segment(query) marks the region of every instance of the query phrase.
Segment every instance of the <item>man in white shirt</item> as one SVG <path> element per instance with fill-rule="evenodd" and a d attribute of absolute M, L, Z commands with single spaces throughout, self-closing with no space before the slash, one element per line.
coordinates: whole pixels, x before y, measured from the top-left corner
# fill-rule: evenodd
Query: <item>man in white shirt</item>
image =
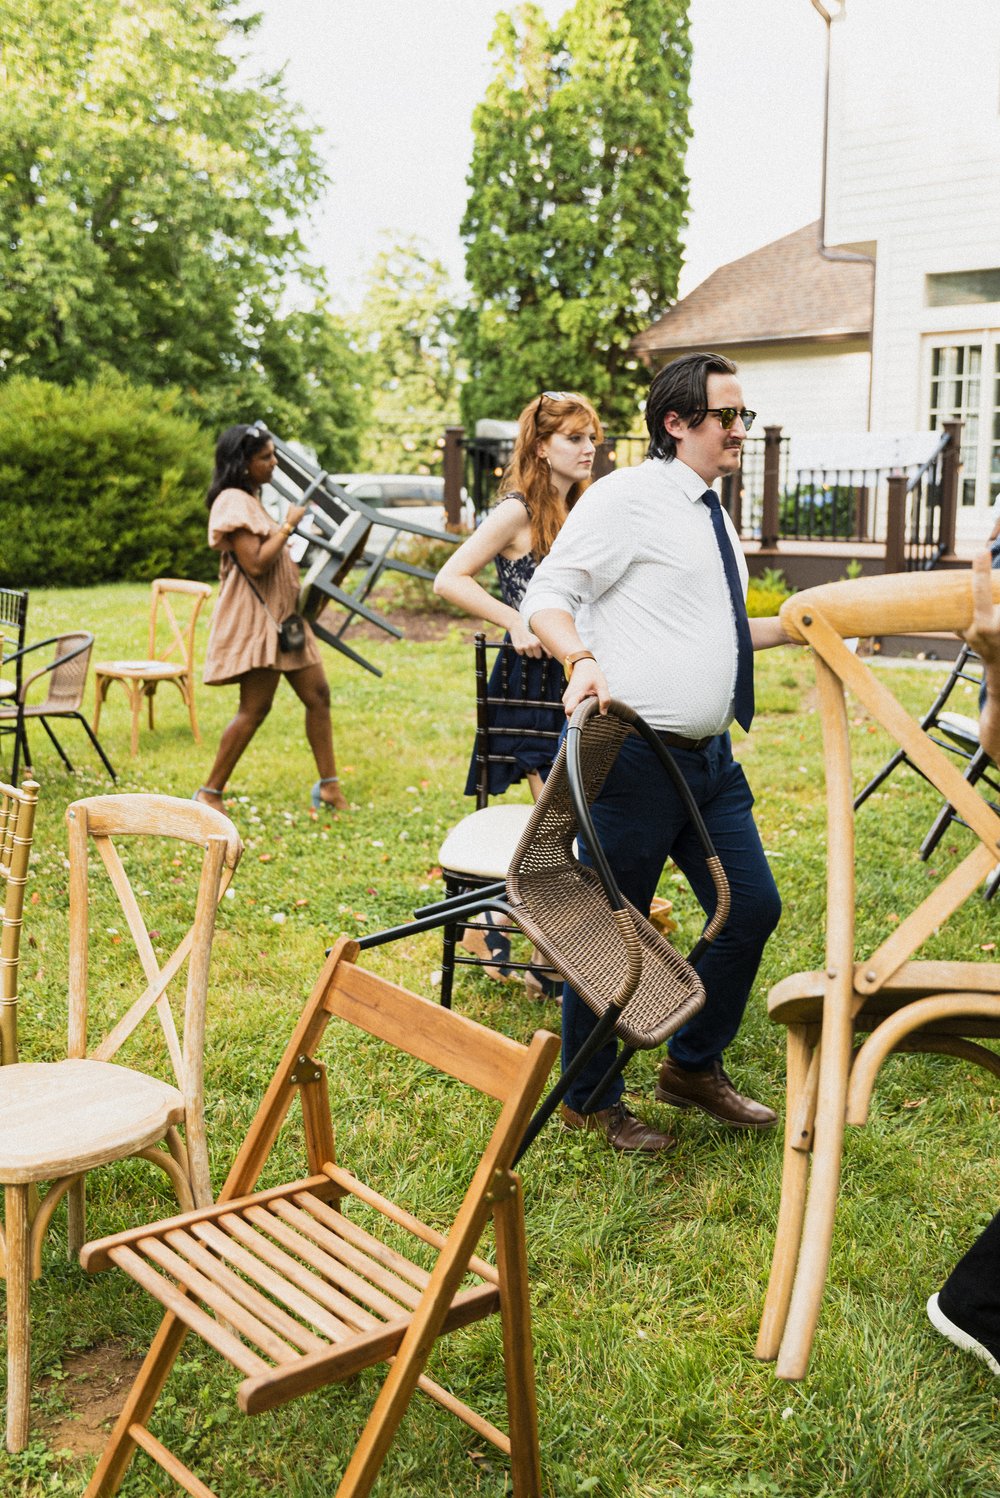
<path fill-rule="evenodd" d="M 707 993 L 705 1008 L 671 1038 L 655 1096 L 680 1107 L 697 1107 L 735 1128 L 772 1128 L 776 1113 L 736 1091 L 722 1066 L 722 1054 L 737 1032 L 767 938 L 779 921 L 780 901 L 752 815 L 753 797 L 741 768 L 732 758 L 728 728 L 734 716 L 747 728 L 753 711 L 752 650 L 786 642 L 778 619 L 746 620 L 747 569 L 738 537 L 709 485 L 737 469 L 752 413 L 745 410 L 735 366 L 720 354 L 685 355 L 657 373 L 648 394 L 649 457 L 642 465 L 608 474 L 583 494 L 527 588 L 521 616 L 554 657 L 565 660 L 569 684 L 564 699 L 567 716 L 589 695 L 604 709 L 612 697 L 627 702 L 660 733 L 691 789 L 729 879 L 733 906 L 726 927 L 697 965 Z M 593 808 L 595 827 L 622 891 L 640 909 L 647 911 L 668 857 L 683 870 L 706 913 L 714 909 L 714 890 L 686 810 L 649 747 L 634 735 L 627 739 Z M 623 1082 L 617 1077 L 589 1114 L 580 1111 L 612 1064 L 613 1042 L 594 1057 L 568 1091 L 562 1117 L 569 1127 L 599 1129 L 616 1149 L 651 1151 L 672 1147 L 674 1139 L 637 1119 L 622 1102 Z M 576 1054 L 593 1028 L 595 1017 L 569 987 L 563 1001 L 563 1063 Z"/>

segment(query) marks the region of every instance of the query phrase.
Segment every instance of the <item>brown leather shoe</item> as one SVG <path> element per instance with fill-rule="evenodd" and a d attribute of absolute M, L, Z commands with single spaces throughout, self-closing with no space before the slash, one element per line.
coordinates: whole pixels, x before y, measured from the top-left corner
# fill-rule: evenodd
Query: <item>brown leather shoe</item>
<path fill-rule="evenodd" d="M 612 1148 L 621 1152 L 634 1151 L 649 1153 L 673 1149 L 677 1143 L 674 1136 L 656 1129 L 635 1116 L 621 1100 L 611 1107 L 586 1114 L 577 1113 L 565 1104 L 560 1105 L 564 1128 L 603 1131 Z"/>
<path fill-rule="evenodd" d="M 682 1108 L 695 1107 L 734 1128 L 765 1130 L 777 1124 L 777 1114 L 769 1108 L 737 1092 L 720 1062 L 716 1061 L 706 1070 L 690 1071 L 680 1068 L 668 1057 L 661 1066 L 655 1092 L 656 1099 Z"/>

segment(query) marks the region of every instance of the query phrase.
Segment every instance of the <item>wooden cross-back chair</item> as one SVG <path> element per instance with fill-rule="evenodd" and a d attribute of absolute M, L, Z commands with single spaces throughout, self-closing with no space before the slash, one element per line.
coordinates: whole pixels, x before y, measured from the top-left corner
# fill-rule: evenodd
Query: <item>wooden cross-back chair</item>
<path fill-rule="evenodd" d="M 30 1390 L 29 1284 L 41 1274 L 42 1242 L 57 1204 L 69 1194 L 69 1251 L 77 1253 L 85 1237 L 84 1177 L 88 1170 L 136 1155 L 154 1162 L 166 1172 L 182 1207 L 204 1206 L 212 1200 L 203 1110 L 203 1056 L 207 984 L 216 908 L 243 851 L 233 824 L 222 813 L 190 801 L 155 795 L 100 796 L 72 803 L 66 812 L 69 830 L 69 1026 L 67 1059 L 44 1062 L 16 1062 L 0 1067 L 0 1181 L 5 1191 L 0 1266 L 7 1280 L 8 1365 L 7 1444 L 10 1451 L 22 1450 L 28 1437 Z M 115 842 L 139 837 L 188 843 L 202 850 L 193 922 L 166 960 L 158 955 Z M 87 856 L 96 846 L 135 946 L 145 985 L 134 1003 L 117 967 L 102 985 L 87 975 L 94 892 Z M 152 1011 L 156 1014 L 172 1074 L 170 1082 L 115 1059 Z M 182 1031 L 179 1035 L 167 989 L 187 963 Z M 113 1012 L 111 1027 L 97 1045 L 91 1042 L 99 987 L 104 1009 Z M 40 1204 L 36 1194 L 41 1183 L 51 1183 Z M 161 890 L 167 884 L 166 869 L 156 873 Z M 186 882 L 170 861 L 170 876 Z"/>
<path fill-rule="evenodd" d="M 829 1264 L 845 1124 L 864 1125 L 881 1062 L 895 1051 L 927 1051 L 962 1057 L 1000 1077 L 1000 1055 L 978 1041 L 1000 1038 L 1000 963 L 913 960 L 921 945 L 975 892 L 998 860 L 1000 817 L 869 667 L 849 650 L 843 637 L 963 630 L 973 618 L 970 571 L 860 579 L 813 588 L 787 601 L 780 614 L 788 635 L 812 647 L 820 701 L 828 805 L 826 968 L 787 977 L 773 988 L 767 1001 L 770 1018 L 787 1026 L 787 1113 L 781 1200 L 772 1267 L 756 1356 L 777 1362 L 777 1376 L 793 1380 L 805 1376 Z M 845 691 L 849 691 L 893 738 L 909 760 L 956 809 L 978 838 L 976 847 L 869 953 L 857 953 L 855 925 L 856 894 L 850 734 Z M 993 602 L 1000 602 L 1000 574 L 993 573 Z"/>
<path fill-rule="evenodd" d="M 19 964 L 24 902 L 38 793 L 38 783 L 28 780 L 20 788 L 0 783 L 0 877 L 4 884 L 4 901 L 0 942 L 0 1065 L 17 1061 L 17 1010 L 19 991 Z"/>
<path fill-rule="evenodd" d="M 211 1491 L 147 1429 L 149 1418 L 187 1332 L 193 1330 L 243 1374 L 238 1403 L 247 1415 L 271 1408 L 386 1360 L 392 1364 L 337 1491 L 338 1498 L 368 1494 L 417 1386 L 509 1456 L 516 1498 L 540 1498 L 541 1488 L 521 1182 L 511 1169 L 514 1153 L 559 1047 L 556 1037 L 540 1030 L 525 1047 L 356 967 L 357 945 L 343 938 L 334 948 L 313 989 L 215 1207 L 89 1244 L 81 1257 L 88 1271 L 118 1266 L 164 1305 L 167 1312 L 87 1491 L 88 1498 L 115 1493 L 138 1446 L 189 1493 L 211 1498 Z M 449 1230 L 440 1233 L 365 1184 L 336 1161 L 326 1068 L 315 1053 L 333 1017 L 499 1102 L 501 1111 Z M 510 1435 L 506 1435 L 423 1373 L 437 1336 L 500 1311 Z M 294 1182 L 253 1193 L 294 1099 L 301 1100 L 308 1176 Z M 495 1226 L 497 1267 L 475 1254 L 489 1218 Z M 377 1213 L 382 1227 L 363 1228 L 347 1211 L 352 1199 Z M 386 1066 L 377 1066 L 378 1108 L 387 1105 Z M 407 1100 L 407 1148 L 413 1141 L 413 1109 Z M 352 1086 L 349 1114 L 360 1111 Z"/>
<path fill-rule="evenodd" d="M 128 696 L 131 714 L 130 756 L 138 755 L 140 714 L 143 698 L 147 701 L 149 728 L 154 729 L 154 698 L 159 683 L 168 681 L 176 685 L 188 710 L 192 733 L 196 744 L 201 742 L 196 716 L 194 692 L 194 648 L 196 624 L 202 605 L 211 595 L 211 586 L 202 582 L 171 578 L 156 578 L 152 583 L 147 659 L 102 661 L 95 664 L 95 706 L 93 729 L 97 732 L 102 708 L 111 684 L 120 681 Z"/>

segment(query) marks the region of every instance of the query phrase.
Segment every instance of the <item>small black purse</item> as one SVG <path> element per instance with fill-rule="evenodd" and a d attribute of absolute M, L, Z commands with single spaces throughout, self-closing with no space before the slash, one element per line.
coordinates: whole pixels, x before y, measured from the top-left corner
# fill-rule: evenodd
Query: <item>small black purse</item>
<path fill-rule="evenodd" d="M 306 627 L 304 617 L 297 613 L 293 613 L 286 617 L 281 623 L 278 629 L 278 640 L 279 648 L 284 652 L 295 652 L 301 650 L 306 644 Z"/>

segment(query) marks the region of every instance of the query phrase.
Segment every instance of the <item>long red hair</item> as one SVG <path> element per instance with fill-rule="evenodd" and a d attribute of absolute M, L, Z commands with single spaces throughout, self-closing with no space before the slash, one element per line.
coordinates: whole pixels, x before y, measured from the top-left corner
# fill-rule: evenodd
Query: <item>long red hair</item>
<path fill-rule="evenodd" d="M 531 552 L 539 562 L 550 550 L 563 521 L 562 502 L 552 483 L 548 462 L 538 451 L 539 443 L 558 431 L 571 433 L 593 428 L 595 444 L 603 442 L 603 431 L 597 414 L 590 402 L 576 393 L 561 393 L 559 397 L 545 395 L 537 397 L 525 406 L 518 419 L 518 432 L 513 452 L 500 484 L 500 497 L 512 492 L 523 494 L 529 509 L 532 541 Z M 591 482 L 589 478 L 572 485 L 566 497 L 566 508 L 570 510 Z"/>

